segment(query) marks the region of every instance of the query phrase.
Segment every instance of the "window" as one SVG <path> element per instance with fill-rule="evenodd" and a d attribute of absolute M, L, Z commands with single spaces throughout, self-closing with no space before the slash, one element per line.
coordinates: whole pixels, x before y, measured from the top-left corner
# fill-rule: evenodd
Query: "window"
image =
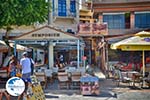
<path fill-rule="evenodd" d="M 109 30 L 110 29 L 124 29 L 125 27 L 125 15 L 123 14 L 115 14 L 111 15 L 110 14 L 106 15 L 103 15 L 103 22 L 107 22 Z"/>
<path fill-rule="evenodd" d="M 58 0 L 58 15 L 61 16 L 66 16 L 66 0 Z"/>
<path fill-rule="evenodd" d="M 135 27 L 138 28 L 150 28 L 150 13 L 135 13 Z"/>
<path fill-rule="evenodd" d="M 75 13 L 76 11 L 76 1 L 75 0 L 71 0 L 70 3 L 70 12 Z"/>

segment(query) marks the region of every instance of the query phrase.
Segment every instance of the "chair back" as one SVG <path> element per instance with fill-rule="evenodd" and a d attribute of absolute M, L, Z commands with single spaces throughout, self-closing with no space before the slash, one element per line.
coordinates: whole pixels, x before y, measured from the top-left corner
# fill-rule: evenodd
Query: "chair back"
<path fill-rule="evenodd" d="M 48 69 L 45 70 L 45 75 L 48 77 L 52 77 L 52 70 Z"/>
<path fill-rule="evenodd" d="M 0 70 L 0 77 L 3 78 L 7 78 L 8 77 L 7 70 Z"/>
<path fill-rule="evenodd" d="M 43 82 L 41 81 L 46 81 L 46 76 L 44 72 L 36 72 L 35 74 L 37 78 L 38 81 Z"/>
<path fill-rule="evenodd" d="M 75 72 L 71 73 L 71 80 L 74 81 L 80 81 L 81 75 L 81 73 L 79 72 Z"/>
<path fill-rule="evenodd" d="M 58 79 L 60 82 L 63 81 L 68 81 L 68 74 L 65 72 L 59 72 L 58 75 Z"/>

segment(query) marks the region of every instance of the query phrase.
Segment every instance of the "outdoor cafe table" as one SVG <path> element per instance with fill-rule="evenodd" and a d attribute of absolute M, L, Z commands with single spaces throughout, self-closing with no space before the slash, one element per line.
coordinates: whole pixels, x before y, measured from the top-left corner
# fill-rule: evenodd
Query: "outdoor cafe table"
<path fill-rule="evenodd" d="M 134 71 L 127 71 L 127 76 L 132 79 L 133 85 L 134 87 L 135 85 L 136 80 L 137 81 L 140 82 L 140 79 L 142 75 L 140 72 Z"/>

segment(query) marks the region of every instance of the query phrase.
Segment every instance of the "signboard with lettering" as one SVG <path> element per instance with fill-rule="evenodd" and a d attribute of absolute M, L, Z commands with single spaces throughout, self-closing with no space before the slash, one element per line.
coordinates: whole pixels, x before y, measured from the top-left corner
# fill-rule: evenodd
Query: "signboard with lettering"
<path fill-rule="evenodd" d="M 30 32 L 26 33 L 23 34 L 15 38 L 17 40 L 42 40 L 47 39 L 47 40 L 51 39 L 56 40 L 63 40 L 74 39 L 78 39 L 78 38 L 69 33 L 64 32 L 60 30 L 53 28 L 49 26 L 45 26 L 43 27 L 42 27 L 38 29 L 36 29 Z"/>
<path fill-rule="evenodd" d="M 108 34 L 108 28 L 107 23 L 99 23 L 101 24 L 95 23 L 90 24 L 92 23 L 81 23 L 83 24 L 79 24 L 78 28 L 79 27 L 78 33 L 81 34 Z"/>

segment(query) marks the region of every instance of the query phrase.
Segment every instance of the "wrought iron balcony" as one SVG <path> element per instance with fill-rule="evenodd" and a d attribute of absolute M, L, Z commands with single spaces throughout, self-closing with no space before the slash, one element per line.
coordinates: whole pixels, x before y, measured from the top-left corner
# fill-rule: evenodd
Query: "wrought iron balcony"
<path fill-rule="evenodd" d="M 67 18 L 75 18 L 76 16 L 76 12 L 72 12 L 68 9 L 69 10 L 65 10 L 67 11 L 63 13 L 64 12 L 60 12 L 59 14 L 58 9 L 55 9 L 53 12 L 53 17 Z"/>

